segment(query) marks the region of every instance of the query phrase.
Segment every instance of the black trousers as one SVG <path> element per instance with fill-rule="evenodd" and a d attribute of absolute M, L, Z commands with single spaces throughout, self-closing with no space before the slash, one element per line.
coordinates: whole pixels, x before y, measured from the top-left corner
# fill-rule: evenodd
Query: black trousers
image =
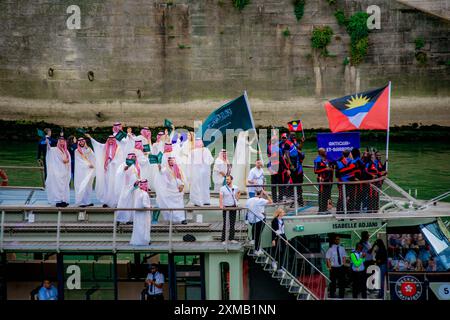
<path fill-rule="evenodd" d="M 271 189 L 272 196 L 273 202 L 277 202 L 282 199 L 280 199 L 279 191 L 277 186 L 272 186 Z M 278 173 L 276 174 L 271 175 L 271 184 L 280 184 L 282 183 L 281 174 Z"/>
<path fill-rule="evenodd" d="M 252 240 L 256 241 L 255 242 L 255 251 L 258 251 L 260 247 L 261 235 L 265 225 L 263 221 L 259 221 L 255 223 L 253 223 L 251 224 L 252 230 L 251 229 L 252 235 Z"/>
<path fill-rule="evenodd" d="M 347 213 L 355 213 L 355 185 L 351 185 L 347 184 L 345 187 L 346 201 L 346 205 Z M 344 186 L 340 184 L 338 187 L 339 195 L 336 209 L 336 213 L 344 213 L 344 203 L 343 188 Z"/>
<path fill-rule="evenodd" d="M 343 266 L 339 267 L 332 267 L 330 271 L 330 279 L 331 281 L 329 291 L 330 289 L 330 296 L 331 298 L 335 298 L 335 294 L 337 286 L 339 289 L 339 298 L 344 298 L 345 294 L 345 268 L 346 267 Z"/>
<path fill-rule="evenodd" d="M 274 239 L 275 240 L 275 244 L 276 245 L 271 248 L 271 256 L 276 258 L 274 259 L 281 265 L 279 266 L 284 266 L 287 261 L 285 261 L 285 255 L 287 246 L 286 244 L 287 238 L 285 234 L 281 234 Z M 282 237 L 285 241 L 281 240 Z"/>
<path fill-rule="evenodd" d="M 352 271 L 352 294 L 353 298 L 358 298 L 359 293 L 363 299 L 367 299 L 367 290 L 366 283 L 367 279 L 365 271 L 361 271 L 357 272 L 356 271 Z"/>
<path fill-rule="evenodd" d="M 331 194 L 332 186 L 331 184 L 329 185 L 319 185 L 318 198 L 319 212 L 326 212 L 328 209 L 328 203 L 331 198 Z"/>
<path fill-rule="evenodd" d="M 302 192 L 302 188 L 301 186 L 297 186 L 295 187 L 290 187 L 289 192 L 289 197 L 292 199 L 294 199 L 294 195 L 295 189 L 296 187 L 297 199 L 297 204 L 300 206 L 304 206 L 304 204 Z M 294 172 L 291 174 L 292 182 L 295 184 L 299 183 L 303 183 L 304 180 L 303 173 L 300 173 Z"/>
<path fill-rule="evenodd" d="M 227 209 L 229 210 L 223 210 L 223 225 L 222 232 L 221 241 L 225 241 L 226 234 L 227 220 L 227 213 L 228 211 L 230 225 L 229 234 L 228 240 L 234 240 L 235 231 L 236 211 L 237 210 L 231 210 Z"/>
<path fill-rule="evenodd" d="M 164 298 L 163 294 L 148 295 L 147 293 L 147 301 L 162 300 L 164 300 Z"/>

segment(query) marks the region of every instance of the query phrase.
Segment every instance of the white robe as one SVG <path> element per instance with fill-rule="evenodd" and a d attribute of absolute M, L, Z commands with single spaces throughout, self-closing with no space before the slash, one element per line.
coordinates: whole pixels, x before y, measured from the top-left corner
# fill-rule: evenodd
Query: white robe
<path fill-rule="evenodd" d="M 196 148 L 192 150 L 189 159 L 189 163 L 190 163 L 188 171 L 190 172 L 190 200 L 194 205 L 201 206 L 206 204 L 210 204 L 210 196 L 211 174 L 211 166 L 214 160 L 209 149 L 205 147 L 200 148 Z"/>
<path fill-rule="evenodd" d="M 134 211 L 133 225 L 133 229 L 130 242 L 131 245 L 148 245 L 150 241 L 151 221 L 151 211 Z M 151 208 L 151 204 L 150 199 L 148 193 L 140 189 L 133 190 L 134 195 L 133 196 L 134 200 L 133 207 L 138 209 L 143 208 Z"/>
<path fill-rule="evenodd" d="M 214 191 L 218 193 L 223 185 L 225 177 L 220 174 L 220 172 L 224 172 L 226 174 L 228 169 L 228 165 L 227 164 L 224 160 L 219 157 L 215 160 L 215 162 L 213 168 L 212 179 L 213 177 L 214 187 Z"/>
<path fill-rule="evenodd" d="M 165 143 L 164 141 L 158 141 L 160 142 L 155 142 L 151 147 L 151 152 L 154 156 L 155 155 L 159 154 L 159 152 L 164 153 L 164 149 Z"/>
<path fill-rule="evenodd" d="M 119 194 L 117 206 L 119 208 L 129 208 L 133 207 L 134 201 L 134 191 L 134 183 L 140 179 L 137 168 L 133 165 L 126 170 L 124 170 L 126 163 L 122 163 L 117 170 L 115 184 L 116 182 L 116 188 L 115 193 Z M 117 213 L 117 221 L 124 223 L 133 221 L 133 211 L 123 210 L 119 210 Z"/>
<path fill-rule="evenodd" d="M 117 170 L 120 164 L 125 162 L 123 155 L 122 147 L 119 145 L 116 151 L 116 154 L 113 160 L 109 163 L 106 172 L 104 168 L 105 155 L 105 151 L 106 145 L 100 143 L 93 139 L 91 140 L 94 150 L 96 157 L 95 156 L 96 161 L 95 165 L 96 173 L 96 180 L 95 189 L 97 198 L 101 203 L 106 204 L 110 207 L 116 207 L 119 195 L 115 193 L 115 181 Z"/>
<path fill-rule="evenodd" d="M 162 166 L 161 171 L 158 171 L 156 178 L 158 182 L 156 186 L 156 200 L 158 207 L 162 209 L 167 208 L 184 208 L 184 191 L 180 192 L 177 187 L 184 184 L 183 179 L 177 179 L 173 174 L 170 169 L 166 166 Z M 185 212 L 182 210 L 174 210 L 172 216 L 172 222 L 182 222 L 185 218 Z M 171 212 L 162 210 L 164 220 L 169 221 L 171 217 Z"/>
<path fill-rule="evenodd" d="M 95 155 L 92 149 L 88 147 L 83 148 L 83 156 L 78 150 L 75 150 L 75 165 L 74 176 L 75 198 L 75 205 L 87 205 L 91 203 L 91 196 L 93 192 L 93 183 L 95 176 Z M 94 168 L 89 168 L 91 164 Z"/>
<path fill-rule="evenodd" d="M 248 132 L 244 131 L 239 133 L 234 154 L 232 165 L 232 170 L 231 174 L 233 177 L 233 183 L 237 185 L 240 190 L 246 190 L 248 174 L 250 170 L 250 149 L 248 143 Z"/>
<path fill-rule="evenodd" d="M 192 142 L 190 141 L 185 141 L 180 147 L 179 153 L 178 156 L 178 163 L 182 170 L 185 175 L 184 178 L 185 185 L 184 190 L 184 192 L 189 192 L 190 190 L 191 173 L 189 169 L 190 160 L 190 156 L 192 149 Z"/>
<path fill-rule="evenodd" d="M 64 156 L 62 152 L 56 147 L 50 147 L 50 145 L 47 145 L 46 165 L 47 167 L 47 176 L 45 182 L 45 187 L 47 195 L 48 201 L 51 204 L 55 204 L 60 202 L 64 202 L 69 203 L 70 197 L 71 164 L 70 154 L 68 154 L 68 163 L 63 163 Z"/>

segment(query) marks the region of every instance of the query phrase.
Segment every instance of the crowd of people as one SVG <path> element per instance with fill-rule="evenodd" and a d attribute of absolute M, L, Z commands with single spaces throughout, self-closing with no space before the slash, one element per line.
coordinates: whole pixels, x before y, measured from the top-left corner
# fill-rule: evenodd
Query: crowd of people
<path fill-rule="evenodd" d="M 325 148 L 318 148 L 318 155 L 314 160 L 314 172 L 317 176 L 317 182 L 322 183 L 318 188 L 318 213 L 328 213 L 333 206 L 331 195 L 334 176 L 339 183 L 363 181 L 360 183 L 346 184 L 345 197 L 346 201 L 344 207 L 344 193 L 342 184 L 338 185 L 339 196 L 336 206 L 336 213 L 376 212 L 379 208 L 379 191 L 376 189 L 381 187 L 383 181 L 378 181 L 371 184 L 363 182 L 376 179 L 386 175 L 386 164 L 382 162 L 380 151 L 367 150 L 362 153 L 358 148 L 344 150 L 340 158 L 334 161 L 328 159 Z M 304 206 L 303 187 L 298 185 L 295 189 L 288 184 L 301 184 L 304 180 L 303 163 L 306 155 L 301 151 L 305 140 L 304 136 L 298 139 L 296 132 L 282 133 L 280 140 L 277 135 L 272 136 L 268 148 L 269 163 L 268 168 L 271 175 L 271 189 L 274 202 L 295 198 L 294 193 L 295 191 L 298 206 Z"/>
<path fill-rule="evenodd" d="M 417 271 L 421 272 L 425 271 L 428 272 L 439 271 L 440 265 L 432 253 L 421 232 L 416 234 L 390 234 L 388 237 L 389 263 L 389 271 Z"/>

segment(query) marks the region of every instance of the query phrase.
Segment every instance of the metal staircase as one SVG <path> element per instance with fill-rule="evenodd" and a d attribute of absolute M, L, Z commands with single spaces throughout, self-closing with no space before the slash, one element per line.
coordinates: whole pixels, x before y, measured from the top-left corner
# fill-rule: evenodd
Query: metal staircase
<path fill-rule="evenodd" d="M 278 262 L 265 250 L 261 249 L 262 253 L 261 255 L 257 255 L 253 253 L 253 250 L 249 250 L 247 255 L 253 257 L 256 263 L 262 266 L 263 270 L 271 274 L 272 278 L 274 278 L 278 280 L 281 286 L 287 288 L 288 292 L 296 296 L 297 300 L 321 300 L 313 293 L 292 274 L 287 270 L 284 266 L 278 267 Z"/>

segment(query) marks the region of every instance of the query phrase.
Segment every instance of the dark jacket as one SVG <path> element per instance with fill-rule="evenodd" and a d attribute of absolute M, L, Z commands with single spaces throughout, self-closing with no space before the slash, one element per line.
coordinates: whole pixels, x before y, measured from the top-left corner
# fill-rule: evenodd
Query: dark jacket
<path fill-rule="evenodd" d="M 272 240 L 276 240 L 278 237 L 278 235 L 274 232 L 279 230 L 278 220 L 276 217 L 272 219 L 271 224 L 271 228 L 273 229 L 272 232 Z M 282 219 L 283 223 L 284 225 L 284 222 Z"/>

